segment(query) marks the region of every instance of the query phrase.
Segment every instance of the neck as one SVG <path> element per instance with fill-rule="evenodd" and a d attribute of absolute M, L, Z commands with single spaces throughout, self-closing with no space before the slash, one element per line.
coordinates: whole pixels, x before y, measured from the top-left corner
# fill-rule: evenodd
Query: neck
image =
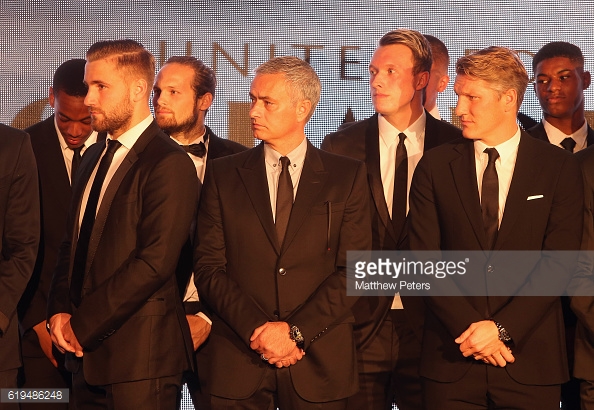
<path fill-rule="evenodd" d="M 417 121 L 422 114 L 424 109 L 420 101 L 413 100 L 410 104 L 403 107 L 397 112 L 389 114 L 381 114 L 390 124 L 396 128 L 401 131 L 405 130 L 416 121 Z"/>
<path fill-rule="evenodd" d="M 132 114 L 126 124 L 118 129 L 113 131 L 111 135 L 112 139 L 117 139 L 123 134 L 141 122 L 147 117 L 151 114 L 148 104 L 146 107 L 135 108 Z"/>
<path fill-rule="evenodd" d="M 569 117 L 565 118 L 553 117 L 550 115 L 545 114 L 544 117 L 547 122 L 567 135 L 573 134 L 581 128 L 584 124 L 585 120 L 585 115 L 583 107 L 582 109 L 576 111 Z"/>
<path fill-rule="evenodd" d="M 273 141 L 264 141 L 268 145 L 283 156 L 285 156 L 296 148 L 300 145 L 304 138 L 306 138 L 305 133 L 301 133 L 290 137 L 286 137 L 279 140 Z"/>
<path fill-rule="evenodd" d="M 204 124 L 198 124 L 190 130 L 171 133 L 170 136 L 177 141 L 184 145 L 188 145 L 200 137 L 205 134 L 206 129 Z"/>

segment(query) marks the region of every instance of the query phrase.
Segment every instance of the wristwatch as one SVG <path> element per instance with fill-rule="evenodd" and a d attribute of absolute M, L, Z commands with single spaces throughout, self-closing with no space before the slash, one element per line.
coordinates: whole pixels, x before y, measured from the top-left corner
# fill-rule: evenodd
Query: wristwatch
<path fill-rule="evenodd" d="M 297 326 L 290 324 L 289 325 L 290 329 L 289 330 L 289 336 L 292 341 L 294 341 L 297 347 L 303 350 L 304 346 L 304 338 L 301 332 Z"/>
<path fill-rule="evenodd" d="M 509 333 L 500 323 L 493 320 L 493 322 L 496 326 L 498 330 L 499 334 L 499 340 L 503 342 L 504 344 L 508 344 L 512 342 L 512 339 Z"/>

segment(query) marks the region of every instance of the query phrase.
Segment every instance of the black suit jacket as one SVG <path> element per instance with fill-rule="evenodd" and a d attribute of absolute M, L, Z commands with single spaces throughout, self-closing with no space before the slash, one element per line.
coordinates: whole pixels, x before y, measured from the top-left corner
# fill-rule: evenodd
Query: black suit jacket
<path fill-rule="evenodd" d="M 19 318 L 22 332 L 26 331 L 46 319 L 49 288 L 57 260 L 60 245 L 66 234 L 66 225 L 72 190 L 61 147 L 54 123 L 54 114 L 48 118 L 24 130 L 30 135 L 38 171 L 40 197 L 41 205 L 41 231 L 40 242 L 34 272 L 19 303 Z M 105 141 L 105 132 L 97 136 L 98 141 Z"/>
<path fill-rule="evenodd" d="M 427 153 L 417 166 L 410 193 L 410 246 L 416 250 L 484 250 L 484 259 L 476 262 L 483 268 L 472 276 L 488 289 L 497 284 L 497 278 L 493 276 L 501 266 L 509 262 L 500 258 L 499 250 L 579 250 L 582 233 L 583 205 L 583 186 L 579 166 L 574 156 L 549 144 L 530 137 L 527 133 L 522 132 L 512 179 L 498 235 L 493 252 L 486 248 L 487 240 L 483 225 L 477 182 L 473 141 L 462 139 L 446 144 Z M 451 382 L 461 379 L 472 365 L 485 365 L 470 358 L 464 358 L 454 340 L 472 323 L 493 318 L 508 330 L 514 342 L 512 349 L 516 361 L 506 366 L 505 371 L 520 384 L 541 385 L 560 384 L 568 379 L 562 312 L 559 297 L 462 296 L 458 297 L 428 297 L 421 362 L 421 376 L 443 382 Z M 518 276 L 518 291 L 531 289 L 530 284 L 542 281 L 549 263 L 559 263 L 555 275 L 545 277 L 555 282 L 556 289 L 565 289 L 576 265 L 553 259 L 542 258 Z M 538 195 L 542 197 L 531 200 L 527 198 Z"/>
<path fill-rule="evenodd" d="M 71 325 L 85 352 L 82 361 L 85 380 L 92 385 L 101 385 L 175 375 L 188 368 L 192 355 L 191 341 L 175 278 L 175 267 L 196 208 L 199 182 L 192 162 L 184 151 L 152 122 L 129 151 L 108 185 L 97 213 L 90 241 L 80 306 L 76 308 L 71 304 L 69 290 L 78 232 L 79 215 L 84 188 L 104 149 L 104 144 L 95 144 L 84 155 L 73 190 L 73 198 L 68 220 L 68 236 L 61 246 L 59 259 L 50 290 L 48 318 L 59 312 L 72 313 Z M 67 357 L 66 367 L 74 365 Z"/>
<path fill-rule="evenodd" d="M 381 178 L 379 144 L 378 114 L 356 123 L 337 132 L 328 134 L 322 143 L 321 148 L 327 151 L 357 159 L 365 162 L 367 167 L 367 179 L 373 201 L 371 212 L 373 243 L 373 250 L 394 250 L 406 247 L 405 241 L 406 229 L 401 232 L 394 232 L 386 202 Z M 353 309 L 356 319 L 357 342 L 359 346 L 364 346 L 376 332 L 379 325 L 389 310 L 392 299 L 385 297 L 364 297 L 359 300 Z M 426 112 L 426 118 L 424 152 L 445 143 L 462 137 L 461 130 L 446 122 L 438 120 Z M 423 305 L 418 298 L 407 298 L 402 302 L 410 306 L 410 314 L 406 313 L 411 326 L 415 330 L 420 342 L 421 337 Z"/>
<path fill-rule="evenodd" d="M 17 311 L 17 305 L 31 276 L 34 266 L 38 247 L 40 231 L 38 178 L 34 154 L 27 133 L 0 124 L 0 290 L 0 372 L 20 367 L 20 358 Z"/>
<path fill-rule="evenodd" d="M 356 298 L 346 296 L 346 251 L 371 248 L 371 237 L 364 163 L 323 152 L 308 144 L 306 157 L 282 249 L 278 246 L 271 208 L 265 165 L 263 144 L 245 152 L 212 161 L 207 167 L 197 224 L 196 283 L 201 298 L 214 312 L 209 345 L 212 357 L 211 380 L 211 394 L 228 398 L 248 398 L 258 389 L 268 367 L 250 347 L 250 337 L 256 328 L 268 321 L 286 321 L 297 325 L 304 335 L 306 356 L 289 370 L 295 391 L 306 400 L 320 402 L 342 399 L 353 394 L 357 388 L 355 354 L 352 332 L 353 319 L 350 309 Z"/>
<path fill-rule="evenodd" d="M 550 142 L 547 135 L 542 121 L 535 126 L 529 129 L 528 132 L 531 135 L 536 138 L 546 142 Z M 594 144 L 594 131 L 588 124 L 587 143 L 588 147 Z"/>
<path fill-rule="evenodd" d="M 207 125 L 206 130 L 209 142 L 208 144 L 207 165 L 214 159 L 223 157 L 241 152 L 249 149 L 243 145 L 231 140 L 221 138 L 215 135 Z M 193 270 L 193 246 L 189 240 L 184 244 L 176 270 L 176 274 L 181 297 L 183 298 Z"/>

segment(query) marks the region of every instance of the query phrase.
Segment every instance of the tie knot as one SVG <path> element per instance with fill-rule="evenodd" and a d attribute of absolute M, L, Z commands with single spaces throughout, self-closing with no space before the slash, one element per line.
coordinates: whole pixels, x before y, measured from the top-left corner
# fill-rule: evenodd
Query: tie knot
<path fill-rule="evenodd" d="M 494 148 L 487 148 L 483 151 L 488 155 L 488 163 L 495 163 L 495 161 L 499 158 L 499 154 L 497 150 Z"/>
<path fill-rule="evenodd" d="M 405 139 L 407 138 L 406 134 L 402 133 L 400 133 L 398 134 L 399 140 L 399 144 L 403 144 Z"/>
<path fill-rule="evenodd" d="M 80 146 L 75 148 L 72 148 L 72 150 L 76 156 L 77 155 L 80 156 L 81 154 L 82 148 L 85 146 L 83 145 Z"/>
<path fill-rule="evenodd" d="M 572 153 L 576 144 L 576 142 L 573 138 L 569 137 L 566 138 L 560 142 L 561 146 L 566 150 Z"/>
<path fill-rule="evenodd" d="M 197 157 L 203 158 L 206 154 L 206 147 L 203 141 L 199 143 L 181 146 L 187 152 Z"/>
<path fill-rule="evenodd" d="M 118 149 L 121 145 L 122 144 L 118 141 L 113 139 L 109 139 L 107 143 L 107 149 L 106 154 L 111 154 L 113 155 Z"/>
<path fill-rule="evenodd" d="M 281 167 L 282 165 L 282 170 L 288 170 L 291 163 L 289 158 L 285 156 L 281 156 L 283 157 L 280 157 Z"/>

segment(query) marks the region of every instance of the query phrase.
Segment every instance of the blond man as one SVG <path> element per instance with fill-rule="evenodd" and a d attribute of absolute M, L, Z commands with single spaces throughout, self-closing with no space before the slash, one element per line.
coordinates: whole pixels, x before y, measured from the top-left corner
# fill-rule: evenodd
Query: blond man
<path fill-rule="evenodd" d="M 515 119 L 528 82 L 527 72 L 515 52 L 503 47 L 490 47 L 458 59 L 454 89 L 458 96 L 456 113 L 460 118 L 465 140 L 439 147 L 425 155 L 417 167 L 411 190 L 410 245 L 414 250 L 478 250 L 485 258 L 476 262 L 485 267 L 472 272 L 473 277 L 490 290 L 491 281 L 502 280 L 504 257 L 500 251 L 523 250 L 579 250 L 582 231 L 583 193 L 580 169 L 574 157 L 558 148 L 534 139 L 519 129 Z M 553 296 L 532 297 L 512 296 L 517 293 L 539 294 L 532 286 L 542 281 L 547 272 L 545 261 L 541 259 L 517 274 L 517 287 L 510 288 L 508 294 L 493 296 L 472 292 L 465 281 L 458 284 L 461 297 L 428 297 L 421 368 L 426 409 L 536 409 L 555 409 L 559 407 L 560 385 L 568 379 L 560 298 Z M 545 279 L 557 289 L 565 289 L 575 267 L 572 263 L 550 259 L 558 264 L 554 274 Z"/>

